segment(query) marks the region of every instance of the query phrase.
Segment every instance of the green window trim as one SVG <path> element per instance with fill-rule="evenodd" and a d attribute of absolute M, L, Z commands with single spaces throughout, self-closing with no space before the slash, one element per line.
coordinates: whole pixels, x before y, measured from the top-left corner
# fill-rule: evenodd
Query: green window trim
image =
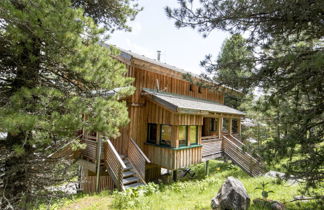
<path fill-rule="evenodd" d="M 181 150 L 194 148 L 198 147 L 202 147 L 202 145 L 198 144 L 191 145 L 187 146 L 179 147 L 171 147 L 163 145 L 159 145 L 150 143 L 148 143 L 147 142 L 143 144 L 148 145 L 149 145 L 162 148 L 173 150 Z"/>

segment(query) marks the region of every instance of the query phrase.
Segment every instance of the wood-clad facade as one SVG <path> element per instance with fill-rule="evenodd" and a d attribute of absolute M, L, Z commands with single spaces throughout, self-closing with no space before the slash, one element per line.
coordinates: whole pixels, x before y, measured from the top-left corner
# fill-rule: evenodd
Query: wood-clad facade
<path fill-rule="evenodd" d="M 104 143 L 101 159 L 91 164 L 82 163 L 88 176 L 96 174 L 94 171 L 101 167 L 106 167 L 108 172 L 104 174 L 104 184 L 97 184 L 97 188 L 117 188 L 122 190 L 126 189 L 124 185 L 130 179 L 124 177 L 129 167 L 134 168 L 135 173 L 134 177 L 142 183 L 158 178 L 161 174 L 161 168 L 172 170 L 188 167 L 206 160 L 221 156 L 222 150 L 222 136 L 226 131 L 229 136 L 233 131 L 233 122 L 235 122 L 235 132 L 240 134 L 240 119 L 244 114 L 236 110 L 231 112 L 229 107 L 224 107 L 224 92 L 228 91 L 238 95 L 238 92 L 226 87 L 221 87 L 217 91 L 201 87 L 184 79 L 184 72 L 174 67 L 127 52 L 122 52 L 118 59 L 125 64 L 128 69 L 127 76 L 134 78 L 133 86 L 137 89 L 134 94 L 125 99 L 127 103 L 130 123 L 119 130 L 121 134 L 117 139 L 111 139 Z M 98 151 L 94 142 L 89 141 L 88 147 L 81 154 L 82 158 L 87 158 L 91 161 L 88 156 L 98 157 Z M 83 183 L 83 188 L 90 192 L 94 191 L 93 183 L 96 179 L 93 177 L 83 178 L 90 183 Z M 97 133 L 97 137 L 85 136 L 96 141 L 100 138 Z M 199 109 L 198 104 L 202 104 L 205 108 Z M 199 77 L 193 77 L 193 81 L 198 81 Z M 98 176 L 97 183 L 100 177 Z"/>
<path fill-rule="evenodd" d="M 161 167 L 172 170 L 187 167 L 202 161 L 202 134 L 210 136 L 215 136 L 219 137 L 222 129 L 220 123 L 223 117 L 227 117 L 240 119 L 241 115 L 236 115 L 224 113 L 210 113 L 206 116 L 202 115 L 186 114 L 174 112 L 167 107 L 155 102 L 151 98 L 152 96 L 143 92 L 143 88 L 147 88 L 194 98 L 212 101 L 222 104 L 224 103 L 224 91 L 232 91 L 225 88 L 216 91 L 201 87 L 184 79 L 184 73 L 173 69 L 155 62 L 151 62 L 131 55 L 130 58 L 126 59 L 122 57 L 117 58 L 125 63 L 128 69 L 127 76 L 134 78 L 133 85 L 136 89 L 135 93 L 127 99 L 130 122 L 126 129 L 123 130 L 121 137 L 115 140 L 116 143 L 124 142 L 122 138 L 132 138 L 144 152 L 151 161 L 152 164 L 147 168 L 147 173 L 153 170 L 155 175 L 160 174 L 151 168 Z M 188 137 L 186 145 L 180 145 L 179 140 L 179 126 L 187 126 L 187 130 L 191 126 L 197 126 L 197 139 L 193 145 L 188 131 L 187 133 Z M 171 142 L 169 146 L 161 145 L 161 125 L 167 125 L 171 127 Z M 150 123 L 156 125 L 156 142 L 152 143 L 148 143 L 148 131 Z M 216 130 L 212 132 L 210 130 L 210 119 L 216 119 Z M 118 149 L 122 155 L 126 152 Z M 153 175 L 147 175 L 152 178 Z"/>

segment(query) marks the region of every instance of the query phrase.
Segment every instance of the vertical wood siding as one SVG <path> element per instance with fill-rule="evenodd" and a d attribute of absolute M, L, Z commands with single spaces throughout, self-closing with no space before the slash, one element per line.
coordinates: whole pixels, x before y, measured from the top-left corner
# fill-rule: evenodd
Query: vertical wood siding
<path fill-rule="evenodd" d="M 144 151 L 148 157 L 152 162 L 170 170 L 172 170 L 180 168 L 184 168 L 194 164 L 200 163 L 202 159 L 202 147 L 196 147 L 185 149 L 173 150 L 175 149 L 165 148 L 161 147 L 152 145 L 145 145 L 144 150 Z"/>

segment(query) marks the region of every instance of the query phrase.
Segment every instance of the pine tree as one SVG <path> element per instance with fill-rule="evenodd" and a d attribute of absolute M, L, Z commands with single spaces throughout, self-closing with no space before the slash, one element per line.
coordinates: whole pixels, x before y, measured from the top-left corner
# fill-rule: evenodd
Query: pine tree
<path fill-rule="evenodd" d="M 221 51 L 216 60 L 217 61 L 212 60 L 212 55 L 207 55 L 203 61 L 201 61 L 201 66 L 205 68 L 206 73 L 202 75 L 205 79 L 209 78 L 223 85 L 225 85 L 240 91 L 245 91 L 248 83 L 248 79 L 251 74 L 251 70 L 253 67 L 253 55 L 252 50 L 248 49 L 247 41 L 239 34 L 234 34 L 229 38 L 224 41 L 222 47 Z M 224 103 L 229 106 L 236 108 L 238 108 L 242 101 L 242 96 L 239 96 L 225 93 L 224 99 Z"/>
<path fill-rule="evenodd" d="M 49 187 L 71 178 L 67 172 L 72 163 L 67 160 L 58 160 L 47 157 L 62 146 L 74 139 L 78 130 L 83 129 L 100 132 L 109 137 L 115 137 L 120 134 L 118 128 L 128 122 L 128 115 L 126 105 L 121 99 L 131 94 L 134 89 L 131 85 L 132 79 L 125 76 L 126 70 L 125 66 L 111 57 L 118 53 L 117 49 L 103 47 L 99 43 L 102 39 L 105 30 L 96 25 L 102 22 L 107 29 L 128 29 L 126 22 L 127 18 L 135 16 L 139 10 L 137 6 L 132 7 L 128 1 L 113 1 L 113 7 L 105 1 L 90 5 L 81 0 L 71 2 L 67 0 L 54 1 L 32 0 L 2 0 L 0 6 L 0 132 L 7 133 L 6 139 L 0 141 L 0 173 L 1 177 L 0 188 L 0 208 L 31 208 L 39 198 L 49 199 L 50 195 Z M 88 121 L 82 120 L 82 115 L 90 116 Z M 102 93 L 115 92 L 110 97 Z M 113 13 L 105 13 L 108 9 Z"/>
<path fill-rule="evenodd" d="M 198 3 L 191 0 L 179 0 L 180 5 L 177 9 L 166 8 L 167 15 L 175 20 L 176 27 L 191 27 L 196 29 L 205 36 L 214 30 L 218 29 L 234 33 L 244 33 L 249 36 L 248 43 L 254 54 L 254 66 L 248 79 L 250 89 L 261 87 L 267 96 L 265 107 L 277 110 L 274 119 L 277 123 L 277 133 L 264 150 L 269 153 L 268 157 L 288 157 L 288 161 L 285 166 L 288 173 L 305 181 L 307 189 L 323 187 L 324 175 L 323 171 L 324 155 L 323 133 L 324 129 L 323 113 L 324 109 L 323 81 L 324 75 L 324 47 L 323 43 L 324 29 L 323 25 L 324 9 L 323 1 L 302 0 L 296 1 L 286 1 L 270 0 L 266 1 L 258 0 L 247 1 L 225 0 L 205 0 Z"/>

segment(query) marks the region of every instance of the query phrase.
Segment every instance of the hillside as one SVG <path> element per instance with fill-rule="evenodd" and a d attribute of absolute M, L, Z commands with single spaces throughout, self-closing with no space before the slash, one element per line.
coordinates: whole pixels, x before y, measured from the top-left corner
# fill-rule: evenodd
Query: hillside
<path fill-rule="evenodd" d="M 200 163 L 191 169 L 196 173 L 193 178 L 187 177 L 181 178 L 179 182 L 167 184 L 150 184 L 142 188 L 125 192 L 115 192 L 113 193 L 105 191 L 98 195 L 85 195 L 81 194 L 58 201 L 51 206 L 50 209 L 84 209 L 88 210 L 107 209 L 210 209 L 210 199 L 215 196 L 226 177 L 231 176 L 235 177 L 241 180 L 247 190 L 251 200 L 261 197 L 261 191 L 254 189 L 260 186 L 262 182 L 268 182 L 267 189 L 275 192 L 268 195 L 269 199 L 281 201 L 285 203 L 287 209 L 314 209 L 314 203 L 310 202 L 288 202 L 293 200 L 293 196 L 300 195 L 299 191 L 301 186 L 297 184 L 289 184 L 274 178 L 260 177 L 251 177 L 247 175 L 239 168 L 230 164 L 219 161 L 211 161 L 210 166 L 210 176 L 205 178 L 204 175 L 204 165 Z M 251 203 L 251 209 L 260 209 L 260 207 L 255 206 Z M 43 205 L 39 209 L 47 209 L 47 206 Z"/>

